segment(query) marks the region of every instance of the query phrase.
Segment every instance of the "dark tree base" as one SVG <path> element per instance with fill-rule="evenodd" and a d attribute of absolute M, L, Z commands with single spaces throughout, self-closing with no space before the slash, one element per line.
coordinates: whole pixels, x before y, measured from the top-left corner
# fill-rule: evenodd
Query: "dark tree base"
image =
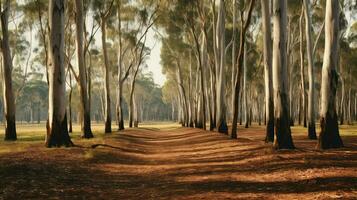
<path fill-rule="evenodd" d="M 313 124 L 309 123 L 308 128 L 308 138 L 312 140 L 316 140 L 317 138 L 315 124 Z"/>
<path fill-rule="evenodd" d="M 327 114 L 326 118 L 321 118 L 320 123 L 321 127 L 321 131 L 319 137 L 318 145 L 317 148 L 320 149 L 324 149 L 339 148 L 343 147 L 343 143 L 341 138 L 339 134 L 338 121 L 337 116 L 335 113 L 332 117 L 328 115 Z"/>
<path fill-rule="evenodd" d="M 197 122 L 195 127 L 198 128 L 202 129 L 203 127 L 203 123 L 199 123 Z M 190 127 L 191 127 L 191 126 L 190 125 Z"/>
<path fill-rule="evenodd" d="M 52 126 L 52 130 L 49 125 L 49 121 L 48 120 L 46 124 L 47 128 L 47 134 L 45 146 L 49 148 L 54 147 L 62 147 L 60 146 L 70 147 L 74 146 L 74 145 L 71 140 L 68 131 L 67 122 L 67 118 L 65 114 L 65 117 L 63 121 L 61 122 L 54 119 Z"/>
<path fill-rule="evenodd" d="M 291 134 L 291 130 L 289 124 L 288 119 L 281 119 L 277 118 L 275 121 L 275 136 L 274 145 L 273 145 L 275 149 L 295 149 L 295 146 L 294 146 Z"/>
<path fill-rule="evenodd" d="M 290 119 L 290 126 L 293 127 L 295 122 L 294 121 L 293 119 Z"/>
<path fill-rule="evenodd" d="M 118 131 L 124 130 L 125 129 L 124 126 L 124 121 L 121 119 L 120 118 L 118 125 Z"/>
<path fill-rule="evenodd" d="M 92 132 L 91 129 L 91 122 L 89 113 L 88 113 L 84 115 L 84 119 L 83 134 L 83 138 L 89 139 L 94 137 Z"/>
<path fill-rule="evenodd" d="M 221 122 L 218 126 L 218 132 L 221 133 L 228 134 L 228 127 L 226 123 L 227 122 Z"/>
<path fill-rule="evenodd" d="M 266 128 L 266 135 L 265 142 L 268 143 L 273 143 L 274 141 L 274 120 L 272 119 L 270 120 L 269 120 L 267 125 Z"/>
<path fill-rule="evenodd" d="M 247 121 L 245 124 L 245 128 L 249 128 L 249 123 Z"/>
<path fill-rule="evenodd" d="M 105 133 L 112 133 L 111 122 L 111 120 L 107 120 L 105 123 Z"/>
<path fill-rule="evenodd" d="M 73 128 L 71 124 L 69 126 L 69 133 L 72 133 L 73 132 Z"/>
<path fill-rule="evenodd" d="M 238 138 L 237 133 L 233 133 L 232 131 L 231 138 L 232 139 L 237 139 Z M 237 130 L 236 132 L 238 132 Z"/>
<path fill-rule="evenodd" d="M 6 121 L 5 136 L 4 140 L 7 141 L 15 141 L 17 140 L 16 125 L 14 117 L 12 118 L 14 119 L 7 119 Z"/>

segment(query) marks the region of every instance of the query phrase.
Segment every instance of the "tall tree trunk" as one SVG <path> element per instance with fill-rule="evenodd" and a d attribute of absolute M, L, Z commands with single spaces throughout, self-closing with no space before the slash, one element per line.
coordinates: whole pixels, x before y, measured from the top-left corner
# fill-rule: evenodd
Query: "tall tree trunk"
<path fill-rule="evenodd" d="M 231 137 L 233 139 L 237 138 L 237 131 L 238 115 L 239 99 L 241 88 L 241 79 L 243 71 L 243 64 L 245 45 L 245 38 L 246 32 L 250 23 L 253 9 L 255 4 L 255 0 L 251 0 L 250 2 L 249 9 L 247 16 L 247 18 L 244 23 L 245 24 L 242 23 L 240 34 L 240 42 L 239 51 L 237 59 L 237 76 L 235 80 L 235 84 L 233 94 L 234 92 L 233 113 L 232 128 Z M 242 21 L 243 23 L 243 18 Z"/>
<path fill-rule="evenodd" d="M 110 88 L 110 83 L 109 85 L 110 80 L 109 73 L 110 75 L 109 68 L 109 62 L 107 50 L 106 37 L 106 17 L 102 16 L 101 18 L 102 44 L 105 68 L 104 72 L 105 76 L 105 85 L 104 89 L 105 97 L 105 133 L 110 133 L 112 132 L 111 123 L 111 107 Z"/>
<path fill-rule="evenodd" d="M 49 5 L 49 22 L 50 28 L 49 51 L 50 60 L 51 64 L 49 66 L 49 116 L 47 126 L 46 147 L 60 146 L 74 146 L 69 136 L 68 132 L 66 112 L 65 85 L 65 78 L 64 55 L 64 17 L 65 0 L 50 0 Z"/>
<path fill-rule="evenodd" d="M 123 68 L 122 70 L 123 64 L 123 46 L 122 41 L 121 22 L 121 1 L 118 1 L 118 9 L 117 13 L 118 19 L 118 25 L 119 39 L 118 58 L 118 84 L 116 112 L 117 119 L 118 125 L 118 130 L 124 130 L 124 126 L 123 107 L 122 103 L 123 101 L 123 87 L 124 81 L 122 75 L 123 77 Z"/>
<path fill-rule="evenodd" d="M 188 112 L 186 94 L 182 79 L 181 70 L 181 66 L 178 60 L 177 63 L 177 67 L 176 76 L 178 85 L 179 93 L 180 93 L 181 105 L 182 109 L 180 110 L 182 111 L 181 116 L 181 122 L 183 126 L 188 126 Z"/>
<path fill-rule="evenodd" d="M 10 9 L 10 0 L 6 0 L 2 5 L 1 14 L 1 24 L 2 32 L 1 49 L 3 58 L 2 60 L 3 88 L 4 109 L 5 121 L 6 121 L 5 126 L 5 140 L 17 140 L 16 127 L 16 123 L 15 114 L 16 110 L 15 105 L 15 100 L 13 91 L 12 80 L 12 60 L 10 48 L 9 43 L 8 20 Z"/>
<path fill-rule="evenodd" d="M 245 44 L 244 48 L 243 57 L 243 96 L 244 110 L 245 128 L 248 128 L 249 126 L 249 111 L 248 102 L 247 85 L 247 48 Z"/>
<path fill-rule="evenodd" d="M 325 47 L 323 64 L 322 71 L 321 96 L 321 108 L 320 115 L 321 113 L 320 121 L 321 131 L 319 137 L 318 148 L 323 149 L 335 148 L 342 147 L 343 143 L 341 139 L 339 134 L 338 119 L 337 117 L 335 100 L 338 82 L 338 75 L 336 69 L 337 69 L 339 53 L 338 47 L 339 39 L 339 0 L 326 0 L 325 23 Z"/>
<path fill-rule="evenodd" d="M 288 79 L 287 66 L 287 52 L 286 39 L 287 33 L 286 29 L 287 23 L 287 4 L 286 0 L 274 0 L 273 27 L 273 79 L 274 99 L 275 133 L 274 147 L 277 149 L 293 149 L 294 147 L 293 141 L 291 136 L 290 123 L 289 111 L 288 92 L 288 84 L 287 77 Z"/>
<path fill-rule="evenodd" d="M 69 133 L 72 133 L 73 132 L 72 119 L 72 94 L 73 90 L 72 85 L 72 76 L 70 71 L 69 73 L 69 85 L 70 89 L 68 99 L 69 115 Z"/>
<path fill-rule="evenodd" d="M 189 71 L 189 75 L 188 92 L 188 115 L 189 127 L 194 127 L 193 118 L 193 111 L 192 98 L 193 94 L 192 89 L 193 78 L 192 73 L 192 56 L 190 53 L 190 58 Z"/>
<path fill-rule="evenodd" d="M 215 70 L 213 65 L 211 63 L 210 67 L 210 71 L 209 69 L 210 75 L 210 82 L 211 102 L 210 125 L 210 131 L 213 131 L 216 127 L 216 107 L 217 109 L 216 102 L 216 93 L 215 86 L 216 82 L 215 75 Z"/>
<path fill-rule="evenodd" d="M 237 2 L 236 0 L 232 0 L 233 8 L 233 19 L 232 24 L 233 22 L 232 31 L 233 31 L 232 34 L 233 34 L 232 39 L 232 66 L 231 85 L 231 111 L 233 111 L 234 103 L 234 92 L 233 92 L 235 84 L 237 71 L 236 64 L 236 55 L 237 47 L 236 42 L 237 36 L 236 38 L 237 32 Z"/>
<path fill-rule="evenodd" d="M 304 10 L 303 6 L 301 9 L 301 13 L 299 21 L 300 42 L 300 68 L 301 82 L 301 86 L 302 104 L 302 115 L 304 127 L 307 127 L 306 116 L 307 111 L 306 100 L 306 95 L 305 90 L 306 92 L 305 85 L 304 58 L 304 54 L 303 35 L 303 8 Z"/>
<path fill-rule="evenodd" d="M 138 74 L 140 67 L 144 58 L 143 59 L 143 54 L 147 37 L 145 35 L 143 43 L 141 46 L 139 57 L 139 60 L 137 60 L 137 64 L 132 78 L 131 87 L 129 102 L 129 127 L 132 128 L 133 126 L 134 108 L 134 99 L 133 97 L 135 88 L 136 78 Z"/>
<path fill-rule="evenodd" d="M 133 77 L 131 81 L 130 91 L 129 102 L 129 127 L 131 128 L 133 127 L 134 113 L 135 109 L 134 111 L 134 105 L 135 107 L 134 102 L 135 104 L 134 100 L 134 96 L 135 84 L 135 78 Z"/>
<path fill-rule="evenodd" d="M 342 89 L 341 94 L 340 107 L 339 111 L 340 119 L 340 125 L 343 125 L 344 123 L 344 119 L 345 111 L 344 107 L 345 103 L 345 86 L 344 79 L 341 75 L 340 79 L 341 77 L 341 82 L 342 86 L 341 87 Z M 341 69 L 341 74 L 343 74 L 343 72 Z M 342 66 L 341 67 L 342 69 Z"/>
<path fill-rule="evenodd" d="M 266 133 L 265 142 L 274 142 L 274 106 L 273 97 L 272 74 L 272 50 L 271 31 L 271 27 L 269 7 L 269 1 L 261 0 L 262 16 L 263 37 L 264 47 L 264 68 L 265 90 L 265 109 L 266 129 Z"/>
<path fill-rule="evenodd" d="M 37 104 L 37 124 L 40 124 L 41 116 L 41 105 L 39 104 L 41 104 L 40 100 Z"/>
<path fill-rule="evenodd" d="M 224 0 L 220 0 L 219 5 L 219 12 L 217 21 L 216 32 L 216 36 L 215 43 L 217 51 L 216 62 L 216 89 L 217 93 L 216 100 L 217 104 L 216 115 L 216 127 L 219 132 L 228 134 L 228 128 L 226 120 L 226 110 L 225 93 L 226 89 L 225 84 L 226 84 L 225 77 L 225 5 Z"/>
<path fill-rule="evenodd" d="M 315 120 L 315 100 L 314 96 L 315 91 L 314 78 L 314 65 L 312 48 L 313 48 L 312 44 L 311 31 L 312 26 L 310 10 L 310 4 L 308 0 L 304 0 L 304 8 L 305 20 L 306 42 L 307 57 L 308 63 L 308 73 L 309 81 L 308 102 L 308 135 L 309 139 L 317 139 L 316 135 Z"/>
<path fill-rule="evenodd" d="M 82 115 L 83 125 L 83 138 L 93 138 L 93 135 L 91 129 L 91 121 L 90 110 L 87 86 L 87 74 L 85 65 L 84 52 L 84 28 L 83 5 L 83 0 L 75 0 L 76 10 L 75 20 L 76 22 L 76 33 L 77 55 L 77 59 L 79 71 L 79 87 L 81 107 L 83 116 Z"/>

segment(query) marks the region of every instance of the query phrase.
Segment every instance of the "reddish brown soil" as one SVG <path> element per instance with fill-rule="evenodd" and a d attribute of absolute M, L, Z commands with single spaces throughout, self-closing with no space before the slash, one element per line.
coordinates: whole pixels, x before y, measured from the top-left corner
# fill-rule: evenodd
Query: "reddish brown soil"
<path fill-rule="evenodd" d="M 322 152 L 315 150 L 315 141 L 309 141 L 303 136 L 298 134 L 294 135 L 295 145 L 299 148 L 292 151 L 272 151 L 270 145 L 263 144 L 263 128 L 240 129 L 238 140 L 231 140 L 227 136 L 212 132 L 207 132 L 196 129 L 181 128 L 168 131 L 162 131 L 154 129 L 137 129 L 113 134 L 102 141 L 109 146 L 100 146 L 95 149 L 74 147 L 76 148 L 45 149 L 41 143 L 36 143 L 20 151 L 0 154 L 0 199 L 143 199 L 301 199 L 357 199 L 357 137 L 343 137 L 346 148 Z M 89 146 L 88 142 L 75 141 L 77 144 Z"/>

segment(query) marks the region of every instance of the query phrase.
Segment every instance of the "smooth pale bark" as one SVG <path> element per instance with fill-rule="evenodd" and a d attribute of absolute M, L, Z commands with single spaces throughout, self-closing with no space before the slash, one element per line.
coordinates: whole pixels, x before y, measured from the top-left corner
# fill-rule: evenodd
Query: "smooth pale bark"
<path fill-rule="evenodd" d="M 135 92 L 133 95 L 133 123 L 135 128 L 137 128 L 139 124 L 138 115 L 138 111 L 139 111 L 138 107 L 138 103 L 137 102 Z"/>
<path fill-rule="evenodd" d="M 123 53 L 122 35 L 121 24 L 121 1 L 118 1 L 117 17 L 118 19 L 118 32 L 119 32 L 118 36 L 119 41 L 118 56 L 118 86 L 117 91 L 116 114 L 118 126 L 118 130 L 124 130 L 124 121 L 122 105 L 123 99 L 123 86 L 125 79 L 123 79 Z"/>
<path fill-rule="evenodd" d="M 308 109 L 307 113 L 308 119 L 308 138 L 311 139 L 317 139 L 316 133 L 315 122 L 315 101 L 314 97 L 315 93 L 314 70 L 313 49 L 312 42 L 312 32 L 311 30 L 312 26 L 310 10 L 310 5 L 309 0 L 304 0 L 304 10 L 305 22 L 306 44 L 307 57 L 308 65 L 308 75 L 309 81 L 308 102 Z"/>
<path fill-rule="evenodd" d="M 132 128 L 133 126 L 135 111 L 135 102 L 134 95 L 136 79 L 141 63 L 140 61 L 137 66 L 135 70 L 134 74 L 131 81 L 130 91 L 129 104 L 129 127 Z M 144 48 L 143 46 L 142 48 Z"/>
<path fill-rule="evenodd" d="M 136 65 L 136 69 L 135 67 L 134 73 L 132 77 L 131 84 L 130 92 L 129 105 L 129 127 L 132 128 L 133 126 L 134 114 L 134 94 L 136 79 L 137 76 L 144 57 L 143 55 L 147 36 L 145 35 L 143 43 L 141 46 L 139 56 L 138 54 L 138 59 Z"/>
<path fill-rule="evenodd" d="M 243 59 L 243 96 L 244 112 L 245 128 L 248 128 L 249 126 L 249 116 L 248 112 L 249 112 L 248 102 L 247 85 L 247 49 L 245 44 L 244 48 Z"/>
<path fill-rule="evenodd" d="M 69 118 L 69 133 L 72 133 L 73 131 L 72 116 L 72 95 L 73 91 L 72 82 L 72 75 L 70 71 L 69 74 L 69 93 L 68 98 Z"/>
<path fill-rule="evenodd" d="M 50 0 L 49 5 L 49 24 L 50 28 L 49 47 L 49 56 L 50 60 L 49 69 L 49 116 L 47 124 L 46 146 L 50 147 L 57 146 L 55 147 L 64 146 L 74 146 L 69 136 L 68 132 L 66 112 L 66 103 L 65 78 L 64 55 L 64 22 L 65 0 Z"/>
<path fill-rule="evenodd" d="M 188 91 L 188 115 L 189 127 L 194 127 L 193 118 L 193 100 L 192 89 L 193 91 L 192 84 L 193 80 L 192 69 L 192 56 L 190 53 L 189 60 L 190 58 L 189 70 L 189 74 Z"/>
<path fill-rule="evenodd" d="M 302 105 L 302 114 L 304 127 L 307 127 L 307 109 L 306 96 L 305 81 L 304 62 L 304 54 L 303 35 L 303 6 L 301 12 L 301 13 L 299 21 L 299 25 L 300 41 L 300 69 L 301 83 L 301 87 Z"/>
<path fill-rule="evenodd" d="M 197 101 L 197 116 L 196 127 L 206 129 L 206 112 L 205 83 L 205 75 L 204 66 L 207 65 L 207 47 L 206 40 L 204 32 L 205 27 L 203 24 L 202 29 L 202 35 L 201 48 L 200 45 L 199 40 L 197 36 L 193 27 L 192 28 L 191 30 L 195 40 L 196 48 L 196 52 L 198 63 L 198 67 L 197 72 L 198 70 L 196 81 L 197 79 L 197 85 L 196 90 L 198 103 Z"/>
<path fill-rule="evenodd" d="M 338 148 L 343 146 L 343 143 L 339 134 L 338 119 L 336 111 L 336 105 L 335 100 L 338 82 L 338 74 L 336 70 L 337 69 L 339 52 L 338 48 L 339 46 L 339 0 L 326 0 L 325 21 L 325 47 L 322 71 L 321 94 L 321 100 L 320 121 L 321 131 L 319 136 L 318 147 L 320 149 Z"/>
<path fill-rule="evenodd" d="M 105 106 L 105 133 L 110 133 L 112 132 L 111 123 L 111 106 L 110 87 L 110 83 L 109 85 L 110 80 L 109 73 L 110 75 L 109 68 L 109 62 L 107 49 L 106 36 L 106 29 L 107 29 L 106 25 L 107 21 L 106 16 L 101 16 L 101 25 L 102 39 L 101 37 L 103 53 L 104 61 L 104 68 L 105 66 L 104 74 L 105 88 L 104 86 Z"/>
<path fill-rule="evenodd" d="M 212 28 L 212 38 L 214 38 L 213 47 L 213 51 L 214 55 L 209 68 L 210 78 L 210 84 L 211 100 L 210 127 L 210 131 L 212 131 L 216 128 L 217 110 L 217 98 L 216 81 L 217 83 L 216 76 L 217 58 L 218 58 L 216 42 L 216 38 L 217 33 L 216 32 L 216 28 Z M 215 27 L 216 19 L 216 12 L 215 7 L 216 9 L 215 1 L 212 1 L 211 5 L 212 11 L 212 27 Z M 206 36 L 206 39 L 208 39 L 207 34 L 207 32 L 205 32 Z"/>
<path fill-rule="evenodd" d="M 288 46 L 287 53 L 287 57 L 288 75 L 289 95 L 289 110 L 290 122 L 290 126 L 294 126 L 294 111 L 293 107 L 294 103 L 294 99 L 292 98 L 293 92 L 292 92 L 294 84 L 293 83 L 295 82 L 292 82 L 293 78 L 293 72 L 292 74 L 294 64 L 293 61 L 293 53 L 292 55 L 293 47 L 294 31 L 291 30 L 291 23 L 292 21 L 290 17 L 288 17 L 287 36 L 287 48 Z"/>
<path fill-rule="evenodd" d="M 233 93 L 234 97 L 233 108 L 232 127 L 231 138 L 235 139 L 236 137 L 237 139 L 237 130 L 238 116 L 239 98 L 241 90 L 241 79 L 243 71 L 243 63 L 245 47 L 245 37 L 248 27 L 250 24 L 253 9 L 255 4 L 255 0 L 251 0 L 250 2 L 249 9 L 247 16 L 247 18 L 244 23 L 245 24 L 242 23 L 240 34 L 240 43 L 237 60 L 237 76 L 235 80 L 235 84 Z"/>
<path fill-rule="evenodd" d="M 273 97 L 272 74 L 272 48 L 271 31 L 271 27 L 269 7 L 269 2 L 265 0 L 261 0 L 262 18 L 262 22 L 264 50 L 264 68 L 265 90 L 265 111 L 266 129 L 266 133 L 265 142 L 274 142 L 274 106 Z"/>
<path fill-rule="evenodd" d="M 232 92 L 231 97 L 231 110 L 233 110 L 234 100 L 233 90 L 234 90 L 236 74 L 237 73 L 236 62 L 236 55 L 237 47 L 236 42 L 237 36 L 236 38 L 237 32 L 237 10 L 237 2 L 236 0 L 232 0 L 233 8 L 233 13 L 232 24 L 233 22 L 232 31 L 232 35 L 233 33 L 232 40 L 232 67 L 231 84 L 231 88 Z"/>
<path fill-rule="evenodd" d="M 226 100 L 226 95 L 225 66 L 225 5 L 224 0 L 220 0 L 219 5 L 219 11 L 217 20 L 215 44 L 216 46 L 216 88 L 217 94 L 216 99 L 217 106 L 216 113 L 216 127 L 218 132 L 228 134 L 228 128 L 226 120 L 226 103 L 225 98 Z"/>
<path fill-rule="evenodd" d="M 10 0 L 6 0 L 2 5 L 1 18 L 2 37 L 1 42 L 2 60 L 3 88 L 4 113 L 5 117 L 5 140 L 17 140 L 16 127 L 15 112 L 16 112 L 14 95 L 13 91 L 12 80 L 12 60 L 10 48 L 9 43 L 8 18 L 10 10 Z"/>
<path fill-rule="evenodd" d="M 287 32 L 286 28 L 287 26 L 287 0 L 274 0 L 273 25 L 273 79 L 274 101 L 275 132 L 274 148 L 279 149 L 293 149 L 294 147 L 293 141 L 291 135 L 289 113 L 288 90 L 288 86 L 287 55 L 287 44 L 286 46 Z"/>
<path fill-rule="evenodd" d="M 183 83 L 181 71 L 181 66 L 179 60 L 177 60 L 177 65 L 176 76 L 179 92 L 180 95 L 179 95 L 181 103 L 180 106 L 181 104 L 181 118 L 180 123 L 181 121 L 182 126 L 188 126 L 188 109 L 185 89 Z"/>
<path fill-rule="evenodd" d="M 211 64 L 209 68 L 210 84 L 210 99 L 211 103 L 210 110 L 210 126 L 209 130 L 212 131 L 216 128 L 216 94 L 215 85 L 216 81 L 215 76 L 215 70 L 214 65 Z"/>
<path fill-rule="evenodd" d="M 83 138 L 93 138 L 93 135 L 91 129 L 91 120 L 89 102 L 87 86 L 87 78 L 84 55 L 84 28 L 83 5 L 83 0 L 75 0 L 76 10 L 75 18 L 76 26 L 76 32 L 77 58 L 79 73 L 78 75 L 79 79 L 79 84 L 80 100 L 82 112 L 83 128 Z"/>
<path fill-rule="evenodd" d="M 345 103 L 345 84 L 344 77 L 342 76 L 340 77 L 341 83 L 341 89 L 342 87 L 341 96 L 340 107 L 339 111 L 340 119 L 340 125 L 343 125 L 344 123 L 345 107 L 344 109 Z M 341 64 L 340 69 L 341 67 L 340 74 L 343 74 L 343 67 Z"/>

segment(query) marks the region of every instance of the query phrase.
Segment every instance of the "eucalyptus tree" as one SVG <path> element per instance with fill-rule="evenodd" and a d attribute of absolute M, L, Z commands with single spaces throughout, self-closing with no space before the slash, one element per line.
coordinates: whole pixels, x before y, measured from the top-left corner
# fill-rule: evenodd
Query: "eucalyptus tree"
<path fill-rule="evenodd" d="M 208 54 L 207 49 L 208 42 L 207 33 L 207 16 L 203 13 L 205 13 L 205 6 L 206 6 L 204 1 L 192 1 L 193 4 L 191 8 L 187 9 L 188 11 L 186 15 L 186 23 L 189 27 L 190 33 L 194 41 L 194 51 L 197 59 L 197 63 L 198 67 L 197 69 L 198 73 L 196 79 L 197 85 L 196 89 L 197 97 L 197 105 L 196 120 L 195 120 L 197 128 L 201 128 L 206 129 L 206 97 L 206 89 L 205 85 L 206 81 L 206 76 L 205 69 L 207 65 Z M 201 25 L 195 23 L 197 17 L 199 17 Z M 201 32 L 201 42 L 197 32 Z M 196 9 L 192 9 L 192 7 L 196 7 Z M 192 72 L 190 67 L 190 73 Z"/>
<path fill-rule="evenodd" d="M 250 24 L 251 19 L 253 10 L 255 4 L 255 0 L 250 0 L 249 7 L 246 19 L 244 21 L 244 9 L 241 10 L 241 27 L 239 45 L 239 49 L 237 57 L 237 76 L 235 79 L 235 81 L 233 93 L 234 97 L 233 108 L 233 116 L 232 127 L 231 138 L 237 138 L 237 130 L 238 116 L 239 96 L 241 88 L 241 79 L 243 71 L 245 44 L 246 33 Z"/>
<path fill-rule="evenodd" d="M 29 1 L 24 1 L 24 5 L 21 5 L 22 11 L 24 15 L 24 21 L 28 21 L 28 23 L 35 27 L 38 31 L 36 35 L 38 39 L 38 47 L 42 47 L 35 51 L 39 51 L 37 56 L 35 60 L 40 63 L 45 67 L 47 84 L 48 82 L 48 63 L 49 59 L 48 50 L 48 37 L 49 33 L 48 14 L 47 16 L 48 8 L 48 1 L 46 0 L 33 0 Z"/>
<path fill-rule="evenodd" d="M 318 143 L 318 148 L 323 149 L 335 148 L 342 147 L 343 143 L 339 134 L 338 119 L 336 111 L 336 106 L 335 101 L 338 82 L 338 74 L 336 70 L 338 65 L 339 52 L 338 48 L 339 44 L 339 24 L 340 20 L 339 15 L 339 0 L 326 0 L 325 21 L 325 46 L 323 63 L 322 72 L 321 93 L 320 122 L 321 130 Z"/>
<path fill-rule="evenodd" d="M 104 89 L 105 103 L 105 133 L 111 133 L 112 131 L 111 125 L 112 121 L 111 116 L 111 106 L 110 83 L 110 64 L 108 56 L 107 41 L 107 25 L 109 19 L 113 13 L 113 8 L 114 0 L 108 1 L 103 2 L 98 0 L 94 0 L 93 2 L 92 0 L 92 9 L 94 10 L 96 19 L 100 25 L 101 35 L 101 39 L 103 55 L 104 65 L 104 79 L 105 85 Z"/>
<path fill-rule="evenodd" d="M 65 15 L 64 11 L 65 5 L 65 0 L 50 0 L 49 5 L 49 26 L 50 30 L 49 41 L 49 63 L 50 61 L 49 70 L 49 109 L 48 113 L 49 117 L 47 123 L 46 147 L 61 146 L 74 146 L 69 136 L 68 132 L 66 112 L 65 85 L 64 48 L 64 23 Z"/>
<path fill-rule="evenodd" d="M 306 49 L 307 53 L 308 69 L 309 84 L 308 99 L 308 135 L 309 139 L 317 139 L 316 135 L 315 122 L 315 99 L 314 94 L 315 96 L 314 68 L 313 51 L 312 53 L 313 48 L 312 43 L 312 30 L 311 32 L 312 26 L 310 8 L 310 3 L 308 0 L 304 0 L 304 12 L 305 20 L 306 42 Z"/>
<path fill-rule="evenodd" d="M 228 134 L 228 129 L 226 117 L 227 107 L 225 99 L 226 89 L 225 84 L 226 86 L 225 75 L 226 77 L 225 62 L 225 50 L 226 46 L 225 41 L 225 20 L 226 16 L 225 11 L 225 4 L 224 0 L 219 0 L 218 9 L 218 14 L 216 26 L 216 32 L 214 45 L 215 53 L 215 61 L 216 69 L 215 67 L 216 79 L 216 127 L 219 132 Z"/>
<path fill-rule="evenodd" d="M 145 50 L 146 36 L 144 36 L 144 39 L 142 43 L 141 42 L 140 52 L 136 52 L 135 54 L 136 66 L 134 70 L 133 74 L 131 78 L 130 90 L 129 107 L 129 126 L 130 128 L 133 127 L 134 114 L 135 114 L 134 96 L 135 86 L 137 76 L 144 59 L 148 54 Z"/>
<path fill-rule="evenodd" d="M 85 55 L 84 46 L 84 23 L 83 4 L 83 0 L 75 0 L 75 5 L 76 11 L 75 16 L 76 34 L 76 38 L 77 60 L 79 72 L 79 87 L 81 102 L 81 106 L 83 117 L 82 116 L 83 122 L 83 138 L 92 138 L 93 136 L 91 129 L 91 122 L 90 109 L 88 93 L 87 84 L 87 74 L 85 64 L 85 60 L 84 53 Z"/>
<path fill-rule="evenodd" d="M 291 134 L 290 124 L 288 94 L 288 83 L 287 79 L 288 75 L 287 70 L 287 51 L 286 40 L 287 35 L 286 31 L 287 23 L 287 0 L 273 0 L 273 59 L 272 63 L 273 69 L 273 79 L 274 101 L 275 134 L 274 148 L 279 149 L 291 149 L 295 148 L 293 142 Z"/>
<path fill-rule="evenodd" d="M 304 127 L 307 127 L 307 105 L 306 98 L 305 79 L 305 73 L 304 54 L 304 47 L 303 43 L 304 39 L 303 28 L 304 7 L 302 5 L 301 9 L 301 13 L 300 16 L 299 21 L 300 47 L 300 66 L 301 84 L 301 90 L 302 104 L 302 108 L 301 106 L 302 111 L 303 123 Z"/>
<path fill-rule="evenodd" d="M 10 8 L 10 0 L 0 2 L 0 6 L 1 14 L 0 12 L 2 35 L 1 39 L 2 63 L 3 85 L 4 111 L 6 123 L 5 124 L 5 140 L 17 140 L 16 128 L 16 124 L 15 113 L 16 112 L 12 81 L 12 68 L 13 70 L 11 52 L 9 42 L 9 34 L 8 23 Z"/>
<path fill-rule="evenodd" d="M 262 18 L 263 39 L 264 45 L 264 51 L 263 49 L 264 57 L 264 69 L 265 91 L 265 108 L 266 130 L 266 135 L 265 142 L 274 142 L 274 104 L 273 97 L 272 74 L 272 51 L 271 28 L 270 16 L 269 5 L 269 1 L 261 0 Z"/>

